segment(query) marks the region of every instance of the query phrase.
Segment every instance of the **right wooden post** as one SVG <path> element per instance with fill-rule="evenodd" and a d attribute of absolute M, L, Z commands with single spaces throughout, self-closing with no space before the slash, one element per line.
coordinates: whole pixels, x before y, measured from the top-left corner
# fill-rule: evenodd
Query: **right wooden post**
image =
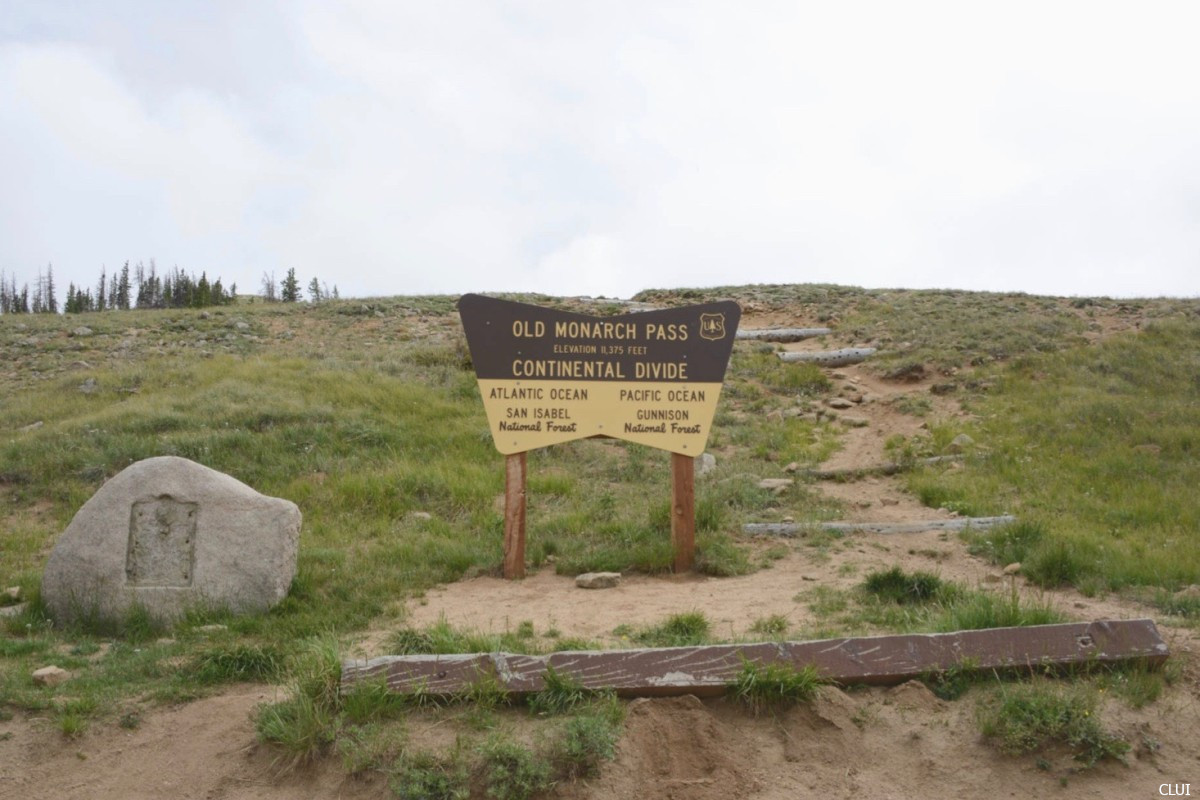
<path fill-rule="evenodd" d="M 672 492 L 671 537 L 674 554 L 674 571 L 678 573 L 693 570 L 695 557 L 695 545 L 694 540 L 695 522 L 694 457 L 672 452 L 671 457 L 671 472 Z"/>

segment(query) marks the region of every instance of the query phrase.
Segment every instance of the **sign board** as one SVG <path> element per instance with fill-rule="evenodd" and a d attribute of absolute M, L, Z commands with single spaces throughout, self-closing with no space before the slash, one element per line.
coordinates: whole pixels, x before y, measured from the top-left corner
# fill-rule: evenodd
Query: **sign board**
<path fill-rule="evenodd" d="M 458 306 L 496 448 L 506 455 L 595 435 L 617 438 L 695 457 L 704 451 L 740 318 L 740 306 L 731 301 L 607 317 L 596 317 L 470 294 L 462 296 Z"/>

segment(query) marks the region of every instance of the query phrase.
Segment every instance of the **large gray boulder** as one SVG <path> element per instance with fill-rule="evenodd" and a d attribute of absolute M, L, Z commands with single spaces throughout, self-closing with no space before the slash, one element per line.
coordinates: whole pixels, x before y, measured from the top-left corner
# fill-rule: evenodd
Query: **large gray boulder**
<path fill-rule="evenodd" d="M 171 622 L 193 607 L 227 609 L 235 613 L 264 611 L 285 598 L 295 574 L 301 519 L 299 508 L 291 501 L 265 496 L 230 476 L 180 457 L 157 457 L 135 463 L 105 483 L 79 511 L 55 545 L 43 576 L 42 597 L 55 620 L 122 621 L 133 607 L 142 606 L 156 621 Z"/>

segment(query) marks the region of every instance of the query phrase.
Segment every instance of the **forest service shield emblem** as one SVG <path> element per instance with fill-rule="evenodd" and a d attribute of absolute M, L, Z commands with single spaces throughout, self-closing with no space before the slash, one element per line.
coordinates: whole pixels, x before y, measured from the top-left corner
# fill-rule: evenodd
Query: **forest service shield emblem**
<path fill-rule="evenodd" d="M 722 339 L 726 337 L 725 322 L 725 315 L 720 313 L 710 314 L 705 313 L 700 315 L 700 334 L 702 338 L 714 341 Z"/>

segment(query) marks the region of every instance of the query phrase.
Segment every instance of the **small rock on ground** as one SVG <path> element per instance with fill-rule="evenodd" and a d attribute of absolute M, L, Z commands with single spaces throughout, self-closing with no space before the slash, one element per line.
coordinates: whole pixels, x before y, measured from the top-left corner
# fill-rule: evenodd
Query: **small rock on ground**
<path fill-rule="evenodd" d="M 965 433 L 957 435 L 946 448 L 947 453 L 956 454 L 961 453 L 975 444 L 975 440 Z"/>
<path fill-rule="evenodd" d="M 596 572 L 592 573 L 585 573 L 577 576 L 575 580 L 577 588 L 590 589 L 596 589 L 613 588 L 619 584 L 621 577 L 621 573 L 615 572 Z"/>
<path fill-rule="evenodd" d="M 780 491 L 794 484 L 794 480 L 785 478 L 768 478 L 760 480 L 757 484 L 758 488 L 776 491 Z"/>
<path fill-rule="evenodd" d="M 694 474 L 698 476 L 706 474 L 710 472 L 716 468 L 717 464 L 715 456 L 706 452 L 694 459 Z"/>
<path fill-rule="evenodd" d="M 1004 575 L 1014 575 L 1020 572 L 1022 566 L 1020 562 L 1009 563 L 1003 570 Z"/>
<path fill-rule="evenodd" d="M 0 618 L 15 617 L 23 613 L 28 608 L 28 603 L 20 603 L 15 605 L 0 607 Z"/>
<path fill-rule="evenodd" d="M 32 678 L 35 685 L 49 687 L 57 686 L 70 678 L 70 673 L 62 668 L 52 665 L 36 669 L 32 674 Z"/>

